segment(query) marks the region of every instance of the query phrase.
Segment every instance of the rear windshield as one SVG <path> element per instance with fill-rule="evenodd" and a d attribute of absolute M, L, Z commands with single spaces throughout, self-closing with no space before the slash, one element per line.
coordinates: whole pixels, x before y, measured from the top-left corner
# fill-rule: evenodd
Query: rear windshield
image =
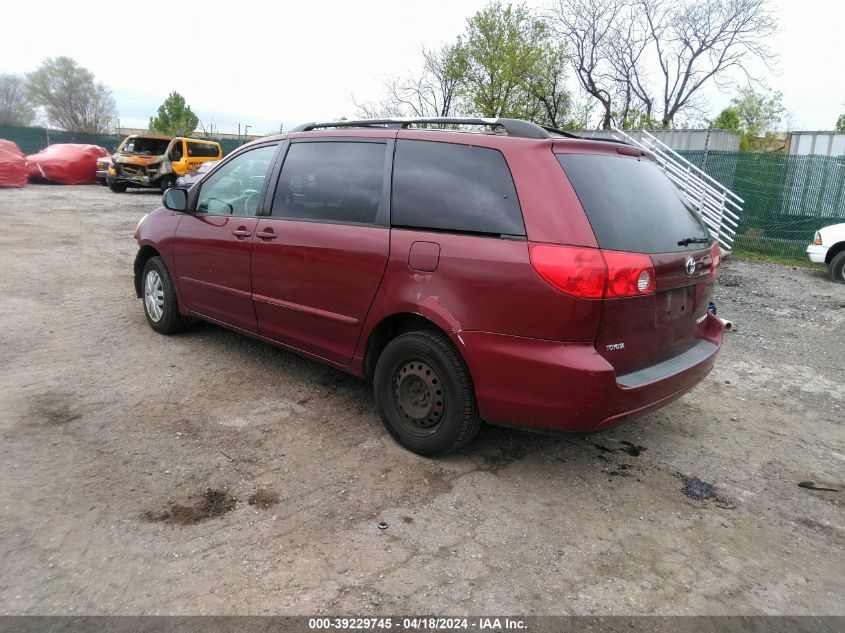
<path fill-rule="evenodd" d="M 619 156 L 583 154 L 557 154 L 557 158 L 574 188 L 590 222 L 600 249 L 645 253 L 660 253 L 702 249 L 703 244 L 697 241 L 684 246 L 677 242 L 691 239 L 712 241 L 707 229 L 696 210 L 653 161 Z"/>

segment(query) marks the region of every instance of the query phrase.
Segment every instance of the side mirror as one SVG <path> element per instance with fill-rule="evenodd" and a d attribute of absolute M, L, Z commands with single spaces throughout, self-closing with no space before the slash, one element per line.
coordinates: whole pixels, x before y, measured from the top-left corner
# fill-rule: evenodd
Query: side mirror
<path fill-rule="evenodd" d="M 172 211 L 181 212 L 186 211 L 187 207 L 188 198 L 186 190 L 177 188 L 170 188 L 164 192 L 162 202 L 164 207 Z"/>

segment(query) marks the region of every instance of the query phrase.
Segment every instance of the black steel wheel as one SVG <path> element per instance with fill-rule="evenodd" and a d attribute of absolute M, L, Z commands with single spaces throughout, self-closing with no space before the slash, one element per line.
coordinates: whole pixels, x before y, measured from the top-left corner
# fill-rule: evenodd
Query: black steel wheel
<path fill-rule="evenodd" d="M 435 456 L 458 448 L 471 440 L 479 430 L 481 423 L 468 370 L 454 346 L 445 336 L 434 332 L 420 331 L 400 335 L 387 345 L 377 361 L 374 377 L 374 391 L 377 410 L 386 428 L 399 443 L 410 450 L 425 456 Z"/>

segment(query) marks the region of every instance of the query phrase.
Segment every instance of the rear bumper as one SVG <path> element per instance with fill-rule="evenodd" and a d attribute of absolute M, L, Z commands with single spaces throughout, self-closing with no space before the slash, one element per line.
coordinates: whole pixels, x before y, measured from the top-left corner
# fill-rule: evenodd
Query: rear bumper
<path fill-rule="evenodd" d="M 809 244 L 806 250 L 808 256 L 811 262 L 818 263 L 825 263 L 825 259 L 829 248 L 821 245 Z"/>
<path fill-rule="evenodd" d="M 596 350 L 592 343 L 563 343 L 480 332 L 461 332 L 465 345 L 464 354 L 471 373 L 481 414 L 488 421 L 552 430 L 579 432 L 596 431 L 663 406 L 696 386 L 712 368 L 723 338 L 723 326 L 715 316 L 708 314 L 704 337 L 695 347 L 678 356 L 622 377 Z"/>

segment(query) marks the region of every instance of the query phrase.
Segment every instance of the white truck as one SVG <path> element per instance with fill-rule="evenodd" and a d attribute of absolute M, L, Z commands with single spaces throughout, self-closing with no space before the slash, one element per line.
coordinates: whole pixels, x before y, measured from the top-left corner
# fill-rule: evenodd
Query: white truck
<path fill-rule="evenodd" d="M 828 273 L 831 280 L 840 283 L 845 283 L 845 222 L 824 227 L 815 232 L 813 243 L 807 247 L 807 253 L 810 261 L 817 263 L 823 263 L 828 265 Z"/>

